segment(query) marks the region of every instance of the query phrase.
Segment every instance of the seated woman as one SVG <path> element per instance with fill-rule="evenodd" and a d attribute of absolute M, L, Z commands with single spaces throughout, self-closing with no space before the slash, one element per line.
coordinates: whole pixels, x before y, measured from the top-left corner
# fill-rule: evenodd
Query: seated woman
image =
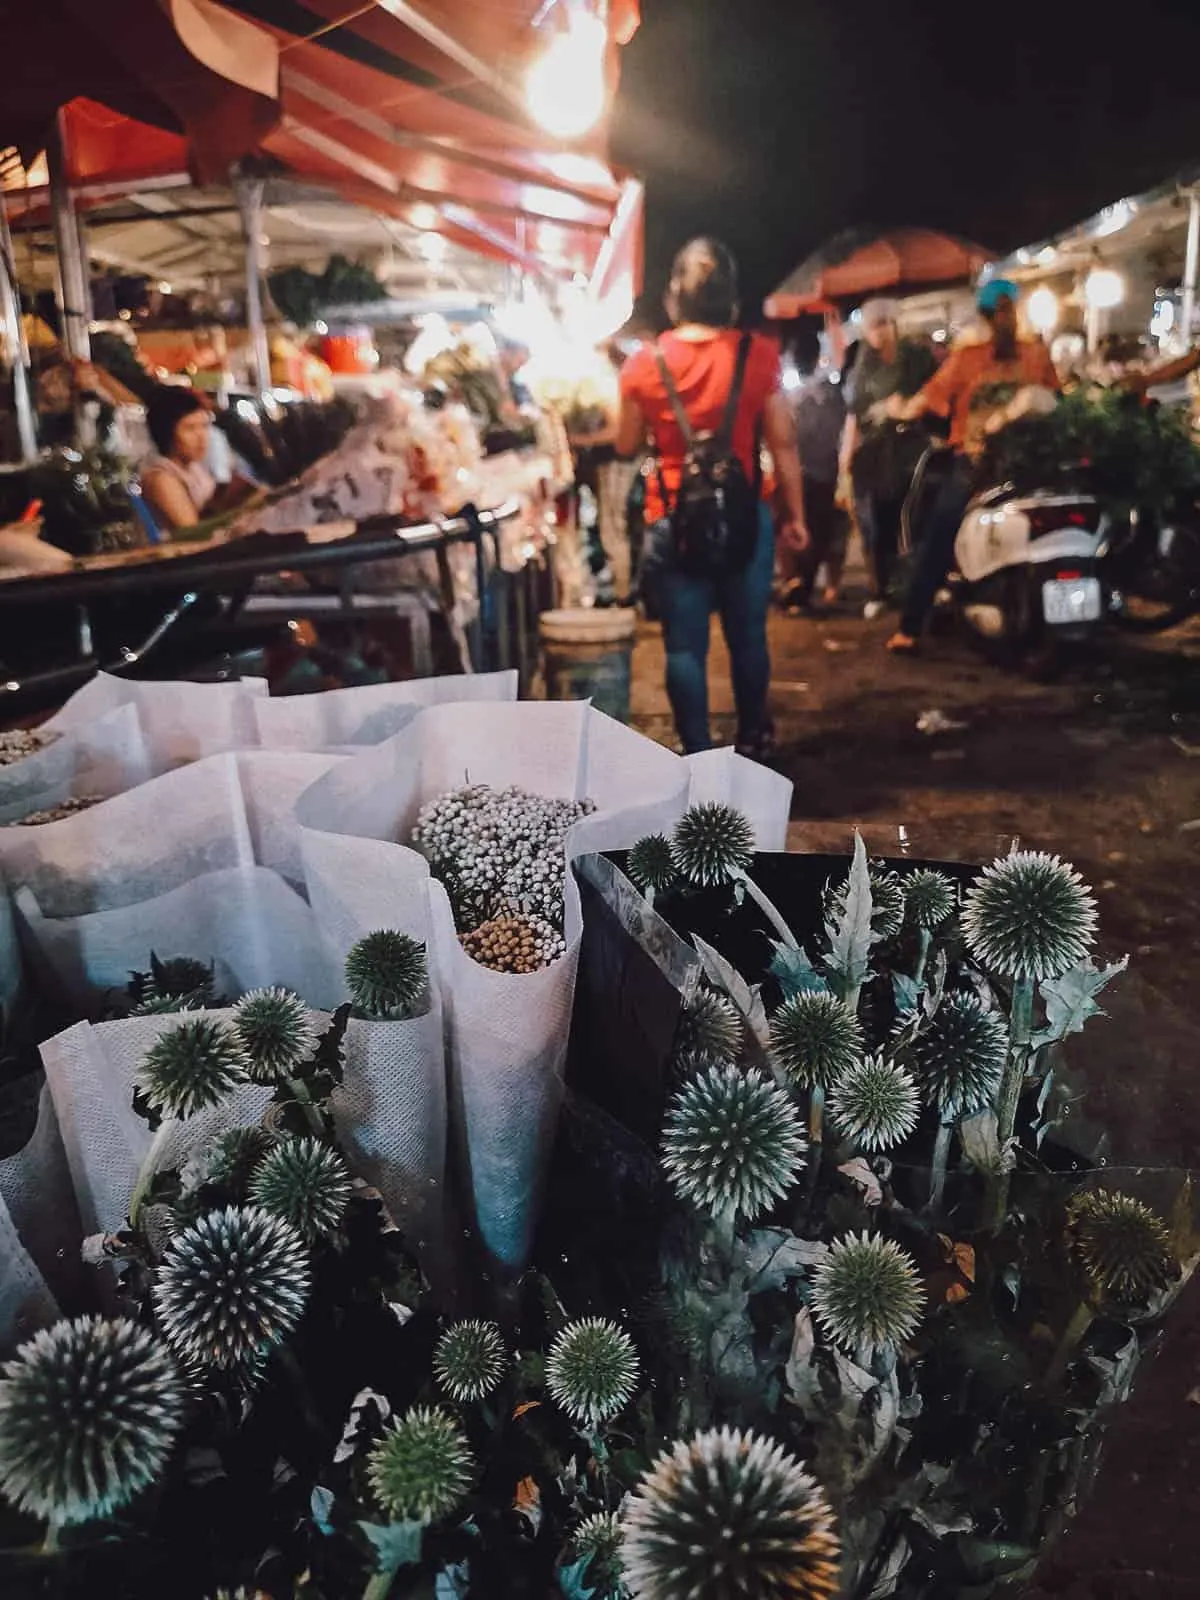
<path fill-rule="evenodd" d="M 255 491 L 253 486 L 236 477 L 230 483 L 219 485 L 207 467 L 211 418 L 207 402 L 192 389 L 165 386 L 157 389 L 147 405 L 147 428 L 157 449 L 141 464 L 140 475 L 143 496 L 160 527 L 167 531 L 187 528 L 239 505 Z"/>

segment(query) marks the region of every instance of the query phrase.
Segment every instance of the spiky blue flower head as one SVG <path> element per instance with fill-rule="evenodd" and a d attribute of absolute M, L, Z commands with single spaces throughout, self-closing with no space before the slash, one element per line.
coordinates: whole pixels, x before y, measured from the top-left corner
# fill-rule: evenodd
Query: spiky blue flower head
<path fill-rule="evenodd" d="M 0 1380 L 0 1490 L 15 1506 L 56 1526 L 105 1518 L 129 1503 L 161 1475 L 181 1425 L 185 1402 L 184 1389 L 168 1350 L 150 1333 L 130 1321 L 82 1317 L 41 1331 L 19 1348 Z"/>
<path fill-rule="evenodd" d="M 919 1097 L 916 1083 L 904 1067 L 880 1054 L 867 1056 L 839 1078 L 831 1091 L 828 1108 L 831 1121 L 836 1129 L 868 1152 L 882 1152 L 899 1144 L 914 1131 L 919 1117 Z"/>
<path fill-rule="evenodd" d="M 674 886 L 679 876 L 674 860 L 670 840 L 663 834 L 650 834 L 637 841 L 629 850 L 626 860 L 626 873 L 632 883 L 643 891 L 665 892 Z"/>
<path fill-rule="evenodd" d="M 825 1260 L 814 1270 L 812 1300 L 814 1315 L 825 1336 L 846 1351 L 871 1351 L 896 1346 L 909 1337 L 919 1323 L 925 1295 L 916 1264 L 908 1253 L 890 1239 L 866 1234 L 844 1236 L 832 1245 Z"/>
<path fill-rule="evenodd" d="M 144 976 L 138 997 L 139 1005 L 145 1007 L 151 1002 L 176 1002 L 165 1009 L 201 1009 L 211 1006 L 215 997 L 215 972 L 212 964 L 207 965 L 190 957 L 177 957 L 160 960 L 152 955 L 152 971 Z"/>
<path fill-rule="evenodd" d="M 1056 978 L 1085 960 L 1094 944 L 1098 921 L 1095 900 L 1077 872 L 1058 857 L 1044 852 L 1016 851 L 987 867 L 967 890 L 961 921 L 969 952 L 986 968 L 1010 979 L 1041 981 Z"/>
<path fill-rule="evenodd" d="M 586 1518 L 571 1532 L 570 1543 L 577 1561 L 587 1561 L 583 1577 L 584 1587 L 598 1600 L 620 1600 L 625 1592 L 621 1572 L 621 1555 L 623 1532 L 619 1515 L 611 1513 L 597 1513 Z"/>
<path fill-rule="evenodd" d="M 839 1547 L 832 1509 L 816 1481 L 776 1441 L 723 1427 L 675 1444 L 660 1456 L 624 1508 L 622 1560 L 625 1581 L 636 1600 L 830 1600 L 838 1590 Z"/>
<path fill-rule="evenodd" d="M 932 869 L 918 869 L 901 878 L 906 920 L 911 926 L 930 932 L 940 929 L 954 914 L 957 904 L 957 891 L 954 883 L 947 875 Z"/>
<path fill-rule="evenodd" d="M 307 1137 L 282 1140 L 266 1153 L 255 1168 L 248 1186 L 249 1200 L 290 1223 L 309 1244 L 314 1244 L 337 1231 L 349 1202 L 352 1186 L 349 1170 L 338 1152 L 315 1138 Z"/>
<path fill-rule="evenodd" d="M 803 1161 L 806 1141 L 799 1116 L 790 1098 L 758 1071 L 743 1071 L 732 1065 L 720 1065 L 704 1070 L 684 1086 L 671 1102 L 664 1121 L 662 1162 L 670 1182 L 680 1197 L 715 1217 L 739 1217 L 752 1220 L 792 1186 Z"/>
<path fill-rule="evenodd" d="M 1138 1199 L 1116 1191 L 1096 1189 L 1081 1192 L 1074 1198 L 1068 1212 L 1068 1238 L 1098 1300 L 1133 1305 L 1145 1302 L 1174 1279 L 1179 1272 L 1167 1227 L 1158 1214 Z"/>
<path fill-rule="evenodd" d="M 435 1347 L 433 1364 L 435 1376 L 440 1386 L 457 1402 L 483 1400 L 500 1385 L 509 1363 L 508 1352 L 499 1328 L 494 1323 L 480 1320 L 465 1320 L 452 1324 L 439 1338 Z"/>
<path fill-rule="evenodd" d="M 690 807 L 676 824 L 671 841 L 671 853 L 677 873 L 689 883 L 702 887 L 718 887 L 731 882 L 752 865 L 754 846 L 754 831 L 747 817 L 734 807 L 717 802 L 705 802 Z"/>
<path fill-rule="evenodd" d="M 377 930 L 360 939 L 350 950 L 345 965 L 346 982 L 356 1010 L 366 1019 L 403 1020 L 412 1016 L 425 993 L 428 983 L 428 967 L 425 944 L 396 930 Z"/>
<path fill-rule="evenodd" d="M 741 1052 L 743 1033 L 742 1019 L 730 1001 L 710 989 L 700 989 L 681 1012 L 676 1039 L 676 1058 L 683 1067 L 692 1069 L 736 1061 Z"/>
<path fill-rule="evenodd" d="M 248 1082 L 248 1061 L 237 1034 L 224 1021 L 206 1016 L 186 1017 L 166 1029 L 144 1055 L 134 1080 L 145 1101 L 161 1115 L 183 1119 L 222 1103 L 233 1091 Z"/>
<path fill-rule="evenodd" d="M 156 1274 L 153 1298 L 158 1321 L 169 1344 L 188 1366 L 236 1372 L 255 1366 L 266 1352 L 283 1341 L 296 1327 L 305 1311 L 311 1279 L 310 1263 L 301 1237 L 291 1224 L 256 1205 L 240 1209 L 229 1207 L 207 1213 L 174 1237 Z"/>
<path fill-rule="evenodd" d="M 281 986 L 250 991 L 239 1001 L 234 1011 L 233 1024 L 247 1057 L 249 1074 L 256 1083 L 272 1085 L 291 1075 L 298 1066 L 312 1057 L 320 1036 L 306 1004 L 299 996 Z"/>
<path fill-rule="evenodd" d="M 926 1100 L 936 1108 L 943 1122 L 953 1123 L 980 1110 L 995 1099 L 1007 1056 L 1008 1032 L 1002 1015 L 986 1008 L 976 995 L 960 992 L 945 997 L 933 1017 L 916 1036 L 911 1046 L 914 1065 Z"/>
<path fill-rule="evenodd" d="M 616 1323 L 602 1318 L 587 1318 L 568 1323 L 553 1341 L 546 1363 L 546 1383 L 554 1400 L 575 1422 L 593 1429 L 620 1411 L 633 1393 L 638 1373 L 638 1359 L 631 1339 Z"/>
<path fill-rule="evenodd" d="M 837 997 L 826 991 L 800 993 L 784 1001 L 772 1015 L 770 1023 L 770 1047 L 772 1058 L 790 1082 L 801 1088 L 828 1088 L 861 1058 L 864 1042 L 862 1028 L 857 1016 Z"/>
<path fill-rule="evenodd" d="M 429 1524 L 447 1517 L 459 1507 L 472 1483 L 473 1463 L 466 1439 L 456 1420 L 442 1409 L 417 1407 L 392 1423 L 371 1452 L 368 1463 L 368 1476 L 378 1505 L 395 1520 Z"/>

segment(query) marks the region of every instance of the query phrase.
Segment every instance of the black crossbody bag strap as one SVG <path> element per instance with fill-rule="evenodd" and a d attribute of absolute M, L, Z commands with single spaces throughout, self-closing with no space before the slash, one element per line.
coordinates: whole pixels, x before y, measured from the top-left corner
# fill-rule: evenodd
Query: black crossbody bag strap
<path fill-rule="evenodd" d="M 739 342 L 733 381 L 716 439 L 719 448 L 726 452 L 731 448 L 733 431 L 741 398 L 752 340 L 751 333 L 744 333 Z M 683 438 L 686 453 L 694 451 L 697 442 L 695 432 L 687 415 L 660 346 L 655 345 L 656 365 L 677 425 Z M 665 507 L 668 503 L 660 460 L 658 471 L 660 493 Z M 756 465 L 756 481 L 759 472 Z"/>
<path fill-rule="evenodd" d="M 696 436 L 678 393 L 661 348 L 656 345 L 655 350 L 656 365 L 677 425 L 684 439 L 685 451 L 690 452 L 694 450 L 696 443 Z"/>

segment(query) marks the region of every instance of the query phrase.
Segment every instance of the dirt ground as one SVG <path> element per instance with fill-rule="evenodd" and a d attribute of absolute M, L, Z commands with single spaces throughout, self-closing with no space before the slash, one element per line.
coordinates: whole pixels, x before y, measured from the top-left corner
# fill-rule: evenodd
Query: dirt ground
<path fill-rule="evenodd" d="M 1105 953 L 1131 956 L 1131 967 L 1074 1064 L 1086 1084 L 1084 1112 L 1113 1128 L 1111 1165 L 1160 1170 L 1165 1193 L 1193 1170 L 1200 1189 L 1200 1057 L 1196 1036 L 1200 981 L 1200 622 L 1151 641 L 1111 636 L 1095 658 L 1048 686 L 998 671 L 955 636 L 933 638 L 918 659 L 896 660 L 883 651 L 889 621 L 865 622 L 854 586 L 836 615 L 772 618 L 773 703 L 781 749 L 777 766 L 795 783 L 790 849 L 844 848 L 857 824 L 875 853 L 900 854 L 903 827 L 912 856 L 986 861 L 1016 838 L 1072 859 L 1099 893 Z M 1042 1569 L 1028 1600 L 1175 1600 L 1200 1594 L 1200 1278 L 1193 1281 L 1110 1431 L 1096 1489 Z M 673 731 L 663 688 L 663 652 L 659 629 L 644 625 L 635 651 L 633 720 L 642 731 L 671 744 Z M 715 736 L 723 743 L 733 738 L 728 661 L 715 622 L 710 674 Z M 918 731 L 918 720 L 931 710 L 962 726 L 933 734 Z"/>

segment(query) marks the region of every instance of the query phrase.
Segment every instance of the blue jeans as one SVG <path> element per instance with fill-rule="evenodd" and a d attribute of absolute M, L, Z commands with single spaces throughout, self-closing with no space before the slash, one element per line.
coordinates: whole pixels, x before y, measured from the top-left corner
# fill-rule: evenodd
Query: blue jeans
<path fill-rule="evenodd" d="M 958 459 L 938 491 L 921 534 L 912 577 L 904 603 L 900 626 L 901 632 L 914 638 L 919 637 L 938 590 L 943 584 L 953 562 L 956 536 L 973 493 L 970 464 L 964 459 Z"/>
<path fill-rule="evenodd" d="M 751 743 L 769 731 L 767 702 L 770 668 L 767 640 L 767 621 L 774 567 L 774 528 L 768 507 L 760 504 L 758 540 L 750 563 L 740 574 L 721 580 L 696 577 L 671 570 L 664 574 L 662 586 L 662 621 L 667 660 L 666 685 L 680 739 L 687 755 L 712 747 L 708 702 L 707 666 L 711 612 L 718 611 L 730 656 L 737 717 L 737 743 Z"/>

